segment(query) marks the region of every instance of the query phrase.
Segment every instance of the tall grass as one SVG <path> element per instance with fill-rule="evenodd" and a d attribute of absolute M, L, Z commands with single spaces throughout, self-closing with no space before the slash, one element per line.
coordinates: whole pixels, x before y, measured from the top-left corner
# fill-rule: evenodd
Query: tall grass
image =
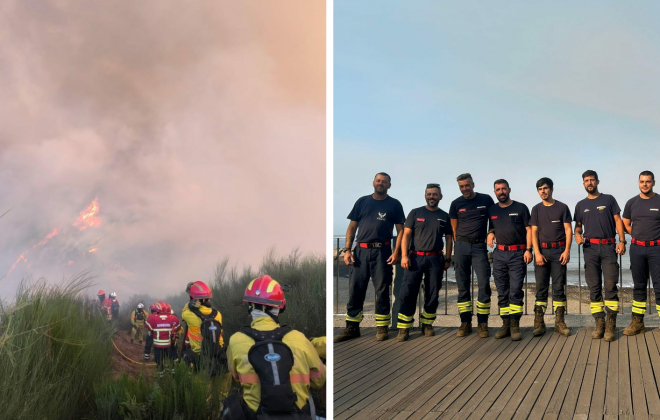
<path fill-rule="evenodd" d="M 17 292 L 15 302 L 9 307 L 0 307 L 0 387 L 2 394 L 0 401 L 1 418 L 17 418 L 60 419 L 83 418 L 94 405 L 94 384 L 102 380 L 109 370 L 112 350 L 110 339 L 112 329 L 99 314 L 94 301 L 84 298 L 81 293 L 91 284 L 91 279 L 82 273 L 62 286 L 47 285 L 44 281 L 33 283 L 22 283 Z"/>

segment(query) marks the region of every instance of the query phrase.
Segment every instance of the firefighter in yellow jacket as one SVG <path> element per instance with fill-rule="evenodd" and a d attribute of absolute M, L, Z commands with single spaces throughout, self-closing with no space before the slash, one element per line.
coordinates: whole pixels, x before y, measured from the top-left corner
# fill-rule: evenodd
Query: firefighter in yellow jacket
<path fill-rule="evenodd" d="M 142 303 L 138 303 L 137 308 L 132 312 L 131 317 L 132 330 L 131 335 L 131 339 L 130 341 L 132 345 L 137 335 L 140 344 L 142 344 L 145 330 L 145 321 L 148 316 L 144 310 L 144 306 Z"/>
<path fill-rule="evenodd" d="M 249 304 L 249 310 L 253 320 L 250 326 L 231 336 L 227 352 L 227 358 L 229 370 L 236 381 L 240 383 L 243 389 L 243 395 L 225 400 L 223 415 L 223 419 L 252 419 L 261 413 L 289 413 L 295 410 L 301 418 L 315 418 L 315 409 L 310 393 L 310 388 L 319 389 L 324 385 L 326 376 L 325 367 L 312 343 L 300 332 L 289 327 L 280 327 L 278 318 L 279 314 L 284 311 L 286 304 L 283 291 L 279 283 L 267 275 L 254 280 L 247 286 L 243 300 Z M 270 383 L 274 377 L 278 378 L 275 383 Z M 272 371 L 278 369 L 277 375 Z"/>

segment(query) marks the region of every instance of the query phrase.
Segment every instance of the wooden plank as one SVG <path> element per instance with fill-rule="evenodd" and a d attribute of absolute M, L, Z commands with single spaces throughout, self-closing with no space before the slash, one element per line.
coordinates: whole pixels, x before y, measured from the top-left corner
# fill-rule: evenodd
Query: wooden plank
<path fill-rule="evenodd" d="M 604 405 L 604 416 L 618 416 L 619 386 L 619 343 L 622 336 L 620 328 L 617 328 L 617 339 L 613 342 L 609 343 L 609 354 L 607 375 L 606 382 L 606 389 Z"/>
<path fill-rule="evenodd" d="M 535 382 L 533 387 L 538 386 L 542 388 L 538 391 L 538 396 L 531 409 L 520 410 L 526 405 L 525 400 L 515 415 L 523 411 L 528 413 L 531 418 L 538 418 L 542 417 L 547 407 L 561 377 L 564 371 L 567 366 L 569 355 L 573 353 L 573 349 L 577 340 L 574 329 L 571 335 L 564 338 L 560 337 L 559 340 L 565 340 L 563 347 L 550 373 L 543 383 L 539 382 Z M 535 393 L 536 391 L 529 390 L 531 394 Z"/>
<path fill-rule="evenodd" d="M 578 358 L 574 371 L 571 378 L 565 398 L 558 413 L 561 420 L 568 419 L 572 419 L 575 412 L 575 409 L 582 385 L 584 373 L 586 368 L 589 353 L 591 352 L 591 347 L 596 340 L 591 339 L 593 328 L 585 328 L 585 336 Z"/>
<path fill-rule="evenodd" d="M 524 376 L 520 376 L 518 384 L 510 383 L 507 388 L 516 388 L 513 392 L 509 400 L 504 406 L 498 419 L 512 419 L 522 402 L 529 393 L 534 383 L 542 372 L 549 374 L 549 369 L 544 368 L 549 360 L 552 364 L 560 352 L 555 352 L 555 350 L 561 343 L 562 347 L 566 339 L 559 340 L 560 334 L 552 334 L 548 343 L 535 361 L 532 363 Z M 533 399 L 532 406 L 538 395 L 537 393 L 529 398 Z M 551 358 L 554 354 L 554 359 Z"/>
<path fill-rule="evenodd" d="M 571 381 L 583 343 L 587 336 L 587 332 L 586 328 L 580 328 L 576 334 L 571 335 L 575 340 L 555 388 L 552 393 L 548 388 L 549 399 L 548 404 L 544 407 L 544 399 L 540 398 L 537 403 L 538 408 L 535 406 L 531 414 L 531 418 L 538 418 L 543 414 L 545 419 L 549 414 L 549 418 L 557 418 Z M 546 393 L 545 388 L 542 392 L 542 398 Z M 591 341 L 591 336 L 587 338 Z"/>
<path fill-rule="evenodd" d="M 660 384 L 660 345 L 657 343 L 660 339 L 660 329 L 655 329 L 650 332 L 647 331 L 646 336 L 647 346 L 649 351 L 649 355 L 651 360 L 651 364 L 653 368 L 656 385 Z M 655 415 L 660 413 L 653 412 L 649 414 Z"/>
<path fill-rule="evenodd" d="M 618 404 L 619 416 L 632 416 L 632 397 L 630 377 L 629 356 L 628 340 L 627 336 L 621 335 L 618 345 L 619 345 L 619 370 L 618 374 L 619 382 L 618 391 L 619 399 Z"/>
<path fill-rule="evenodd" d="M 632 405 L 635 418 L 647 417 L 648 415 L 644 390 L 642 371 L 637 343 L 636 336 L 624 337 L 628 344 L 629 349 L 630 377 L 632 397 Z"/>
<path fill-rule="evenodd" d="M 464 353 L 468 351 L 472 347 L 480 348 L 479 338 L 475 334 L 469 337 L 463 338 L 449 348 L 444 347 L 436 349 L 435 355 L 428 358 L 428 362 L 422 363 L 416 359 L 412 361 L 415 366 L 407 371 L 403 372 L 398 376 L 396 381 L 393 381 L 391 377 L 385 377 L 385 380 L 381 380 L 369 388 L 370 395 L 356 395 L 353 399 L 344 401 L 343 404 L 335 405 L 335 410 L 341 410 L 345 407 L 352 407 L 359 410 L 367 409 L 370 410 L 386 410 L 391 408 L 382 403 L 387 402 L 397 396 L 400 390 L 409 384 L 418 381 L 420 377 L 427 377 L 429 373 L 439 369 L 441 371 L 448 366 L 453 366 L 464 358 Z M 386 392 L 378 392 L 381 388 L 387 387 Z"/>
<path fill-rule="evenodd" d="M 598 360 L 596 367 L 596 371 L 591 400 L 589 407 L 589 418 L 602 418 L 604 413 L 605 398 L 607 383 L 607 374 L 609 363 L 610 346 L 612 346 L 612 342 L 602 341 L 601 342 Z"/>
<path fill-rule="evenodd" d="M 522 367 L 525 361 L 529 358 L 535 359 L 550 338 L 551 334 L 547 333 L 543 336 L 539 338 L 533 337 L 530 330 L 520 343 L 525 343 L 524 348 L 520 355 L 515 359 L 487 393 L 483 399 L 474 409 L 470 419 L 479 419 L 483 417 L 491 417 L 496 418 L 499 414 L 499 410 L 489 414 L 489 411 L 492 406 L 500 397 L 502 393 L 507 387 L 508 384 L 512 381 L 516 374 Z"/>
<path fill-rule="evenodd" d="M 582 380 L 582 384 L 574 413 L 574 415 L 579 415 L 588 416 L 589 410 L 591 403 L 598 360 L 600 350 L 600 346 L 604 343 L 602 339 L 595 340 L 592 340 L 592 343 L 587 361 L 587 363 Z"/>
<path fill-rule="evenodd" d="M 391 420 L 406 420 L 412 413 L 412 411 L 403 411 L 398 414 Z"/>
<path fill-rule="evenodd" d="M 647 410 L 649 415 L 656 415 L 660 414 L 660 398 L 658 395 L 658 389 L 656 385 L 650 358 L 649 351 L 646 340 L 647 334 L 640 334 L 636 336 L 643 378 L 644 389 L 646 397 Z M 648 340 L 653 340 L 652 336 L 649 332 Z M 655 343 L 651 344 L 655 347 Z"/>

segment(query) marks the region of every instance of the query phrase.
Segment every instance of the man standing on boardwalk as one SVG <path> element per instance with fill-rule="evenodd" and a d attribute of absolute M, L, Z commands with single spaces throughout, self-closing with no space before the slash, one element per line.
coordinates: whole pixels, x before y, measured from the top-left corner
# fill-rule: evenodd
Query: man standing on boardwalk
<path fill-rule="evenodd" d="M 382 171 L 376 175 L 373 183 L 374 193 L 358 199 L 348 217 L 351 221 L 347 230 L 344 259 L 345 263 L 350 266 L 349 283 L 349 298 L 347 306 L 346 327 L 339 335 L 334 338 L 335 343 L 345 341 L 360 336 L 359 325 L 363 318 L 363 306 L 370 277 L 376 291 L 375 314 L 377 330 L 376 341 L 382 341 L 388 339 L 388 328 L 391 320 L 390 309 L 390 288 L 393 277 L 393 266 L 399 261 L 401 242 L 401 233 L 405 217 L 401 203 L 387 194 L 391 184 L 391 177 Z M 397 232 L 397 240 L 393 253 L 391 243 L 394 226 Z M 357 244 L 354 254 L 351 249 L 357 230 Z"/>
<path fill-rule="evenodd" d="M 486 238 L 488 230 L 488 210 L 494 203 L 493 199 L 488 195 L 475 192 L 473 179 L 469 173 L 458 175 L 457 180 L 462 196 L 452 201 L 449 212 L 455 243 L 455 274 L 458 291 L 457 302 L 461 325 L 456 336 L 463 337 L 471 333 L 473 312 L 470 286 L 471 270 L 473 267 L 478 280 L 477 319 L 479 337 L 488 338 L 488 317 L 490 313 L 490 303 L 491 299 L 490 278 L 491 271 L 486 244 Z"/>
<path fill-rule="evenodd" d="M 577 203 L 574 214 L 576 224 L 575 229 L 575 241 L 580 245 L 584 244 L 583 248 L 586 280 L 590 290 L 591 311 L 596 321 L 596 327 L 592 335 L 593 340 L 603 338 L 607 341 L 613 341 L 616 336 L 616 317 L 619 310 L 619 302 L 617 285 L 619 265 L 617 260 L 619 255 L 625 254 L 625 245 L 624 226 L 620 214 L 620 209 L 617 202 L 613 196 L 600 193 L 598 189 L 599 182 L 597 173 L 592 170 L 587 170 L 582 175 L 584 187 L 588 194 L 586 198 Z M 605 295 L 603 300 L 601 275 L 604 275 Z M 619 240 L 617 245 L 614 237 L 618 232 Z M 607 310 L 607 321 L 605 322 L 604 306 Z"/>
<path fill-rule="evenodd" d="M 425 192 L 425 198 L 427 205 L 411 210 L 405 222 L 402 243 L 402 255 L 401 266 L 405 270 L 400 291 L 401 304 L 398 319 L 399 333 L 397 337 L 398 341 L 407 341 L 409 336 L 409 330 L 413 325 L 417 298 L 422 280 L 424 277 L 424 307 L 420 317 L 423 334 L 428 337 L 434 335 L 433 325 L 438 304 L 438 294 L 441 288 L 443 271 L 448 269 L 451 261 L 452 243 L 452 231 L 449 215 L 438 207 L 439 202 L 442 198 L 440 184 L 427 184 Z M 447 243 L 447 258 L 443 257 L 443 235 Z"/>
<path fill-rule="evenodd" d="M 496 287 L 498 292 L 498 300 L 499 312 L 503 322 L 502 328 L 496 333 L 495 338 L 499 339 L 510 335 L 513 341 L 518 341 L 522 338 L 519 327 L 519 321 L 522 315 L 524 294 L 523 287 L 526 270 L 526 265 L 532 261 L 532 239 L 529 210 L 525 204 L 511 200 L 510 195 L 511 190 L 507 181 L 503 179 L 494 181 L 494 188 L 498 203 L 491 206 L 488 212 L 491 224 L 491 231 L 488 236 L 488 246 L 496 247 L 493 253 L 493 269 Z"/>
<path fill-rule="evenodd" d="M 660 197 L 652 190 L 655 185 L 654 174 L 649 171 L 642 171 L 638 179 L 640 194 L 630 199 L 625 205 L 623 215 L 623 222 L 626 230 L 632 237 L 630 252 L 630 257 L 634 288 L 633 292 L 632 323 L 622 332 L 626 335 L 634 335 L 645 332 L 644 319 L 647 298 L 646 285 L 650 274 L 653 282 L 653 286 L 656 298 L 656 303 L 660 301 Z M 660 305 L 656 304 L 656 308 L 660 310 Z"/>
<path fill-rule="evenodd" d="M 534 308 L 535 315 L 533 335 L 538 336 L 543 335 L 546 330 L 543 316 L 547 306 L 549 281 L 552 277 L 552 290 L 553 306 L 555 310 L 555 326 L 554 331 L 565 336 L 570 335 L 570 331 L 566 326 L 564 317 L 567 305 L 565 292 L 567 265 L 570 259 L 570 251 L 572 240 L 572 220 L 570 211 L 567 205 L 553 198 L 553 180 L 545 177 L 537 180 L 536 187 L 542 202 L 532 207 L 530 223 L 535 256 L 536 301 Z"/>

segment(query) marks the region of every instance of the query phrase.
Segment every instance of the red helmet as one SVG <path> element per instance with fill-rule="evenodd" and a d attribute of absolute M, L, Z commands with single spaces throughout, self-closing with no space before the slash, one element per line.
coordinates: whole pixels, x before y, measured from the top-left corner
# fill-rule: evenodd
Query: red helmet
<path fill-rule="evenodd" d="M 276 307 L 280 309 L 284 308 L 286 304 L 286 300 L 282 288 L 279 283 L 267 275 L 265 275 L 250 282 L 245 291 L 243 302 L 248 302 L 267 306 Z"/>
<path fill-rule="evenodd" d="M 155 304 L 151 304 L 149 308 L 151 313 L 155 312 L 158 312 L 159 308 L 159 304 L 157 303 L 153 303 Z"/>
<path fill-rule="evenodd" d="M 100 289 L 97 294 L 99 296 L 107 294 L 104 292 L 106 291 L 104 291 L 101 289 Z"/>
<path fill-rule="evenodd" d="M 189 284 L 187 291 L 189 294 L 190 298 L 195 300 L 208 299 L 212 298 L 212 290 L 208 285 L 201 281 L 196 281 Z"/>
<path fill-rule="evenodd" d="M 168 303 L 160 301 L 157 303 L 160 305 L 160 309 L 159 313 L 162 314 L 170 314 L 171 312 L 171 307 Z"/>

